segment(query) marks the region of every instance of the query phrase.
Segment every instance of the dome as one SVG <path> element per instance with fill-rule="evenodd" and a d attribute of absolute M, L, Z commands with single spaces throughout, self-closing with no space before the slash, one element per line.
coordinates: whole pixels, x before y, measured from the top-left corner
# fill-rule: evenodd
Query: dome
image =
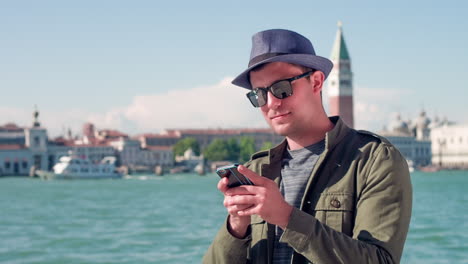
<path fill-rule="evenodd" d="M 433 122 L 432 120 L 429 126 L 430 129 L 438 127 L 442 125 L 442 121 L 440 120 L 439 116 L 436 115 L 433 120 Z"/>
<path fill-rule="evenodd" d="M 394 120 L 391 121 L 389 125 L 389 131 L 392 132 L 397 132 L 406 134 L 410 134 L 408 123 L 402 120 L 400 114 L 397 114 Z"/>
<path fill-rule="evenodd" d="M 418 118 L 416 118 L 415 123 L 416 128 L 419 129 L 425 129 L 429 128 L 430 123 L 431 123 L 430 119 L 426 116 L 426 112 L 423 110 L 420 114 Z"/>

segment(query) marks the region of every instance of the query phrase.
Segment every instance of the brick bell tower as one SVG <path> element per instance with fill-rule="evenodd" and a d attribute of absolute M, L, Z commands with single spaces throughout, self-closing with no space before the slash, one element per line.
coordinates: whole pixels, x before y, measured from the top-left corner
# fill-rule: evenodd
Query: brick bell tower
<path fill-rule="evenodd" d="M 338 22 L 338 29 L 330 58 L 334 65 L 328 79 L 329 110 L 331 116 L 339 115 L 346 124 L 351 127 L 354 127 L 353 106 L 353 87 L 352 80 L 351 61 L 345 42 L 342 31 L 342 26 L 341 22 Z"/>

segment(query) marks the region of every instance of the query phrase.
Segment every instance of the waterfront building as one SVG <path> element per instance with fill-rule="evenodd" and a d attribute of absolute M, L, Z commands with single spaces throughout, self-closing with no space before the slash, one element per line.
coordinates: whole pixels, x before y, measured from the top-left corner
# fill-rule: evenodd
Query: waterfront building
<path fill-rule="evenodd" d="M 123 138 L 121 138 L 118 140 L 110 142 L 110 145 L 119 153 L 118 162 L 121 166 L 126 166 L 128 167 L 138 163 L 139 153 L 141 148 L 140 143 L 140 141 L 133 139 Z"/>
<path fill-rule="evenodd" d="M 83 125 L 82 132 L 83 141 L 88 142 L 94 142 L 95 138 L 95 133 L 96 135 L 95 128 L 94 124 L 90 123 L 86 123 Z"/>
<path fill-rule="evenodd" d="M 122 137 L 118 140 L 110 142 L 110 145 L 117 151 L 120 165 L 125 166 L 131 169 L 137 167 L 146 167 L 146 170 L 153 170 L 155 166 L 159 166 L 170 167 L 173 165 L 173 155 L 172 146 L 166 146 L 162 145 L 158 146 L 144 145 L 138 138 L 132 139 Z"/>
<path fill-rule="evenodd" d="M 117 130 L 105 129 L 101 129 L 103 130 L 98 130 L 96 134 L 96 139 L 99 141 L 110 141 L 117 140 L 121 138 L 129 138 L 129 136 L 128 135 Z"/>
<path fill-rule="evenodd" d="M 196 156 L 192 148 L 190 148 L 185 151 L 183 155 L 179 155 L 175 156 L 175 166 L 173 170 L 172 168 L 172 172 L 193 171 L 195 171 L 200 174 L 204 174 L 206 169 L 207 169 L 206 165 L 206 161 L 203 155 L 203 154 Z"/>
<path fill-rule="evenodd" d="M 152 168 L 157 167 L 155 166 L 172 167 L 174 162 L 172 147 L 164 146 L 147 146 L 147 148 L 141 150 L 139 154 L 139 159 L 138 165 L 148 166 Z"/>
<path fill-rule="evenodd" d="M 25 129 L 25 145 L 29 150 L 33 157 L 33 161 L 32 165 L 34 165 L 36 169 L 44 169 L 48 168 L 49 160 L 48 162 L 47 155 L 48 148 L 47 144 L 48 138 L 46 129 L 39 126 L 39 122 L 32 127 Z"/>
<path fill-rule="evenodd" d="M 166 131 L 161 134 L 144 134 L 136 136 L 136 138 L 140 141 L 142 149 L 143 148 L 145 148 L 149 146 L 172 146 L 174 145 L 182 138 L 179 131 L 175 130 L 171 131 Z"/>
<path fill-rule="evenodd" d="M 8 123 L 0 127 L 0 145 L 15 145 L 24 146 L 25 144 L 25 140 L 24 129 L 17 126 L 16 124 L 12 123 Z"/>
<path fill-rule="evenodd" d="M 28 175 L 32 166 L 37 169 L 48 169 L 47 148 L 47 133 L 46 129 L 41 127 L 38 119 L 39 113 L 36 109 L 33 114 L 34 119 L 32 127 L 21 128 L 14 124 L 10 123 L 0 127 L 0 175 Z"/>
<path fill-rule="evenodd" d="M 328 80 L 329 111 L 330 116 L 339 115 L 346 124 L 350 127 L 354 127 L 354 117 L 353 113 L 354 109 L 353 104 L 353 74 L 351 68 L 351 59 L 343 35 L 341 22 L 338 23 L 338 28 L 330 59 L 334 65 L 329 75 Z"/>
<path fill-rule="evenodd" d="M 432 162 L 433 164 L 442 168 L 453 169 L 468 169 L 468 124 L 455 124 L 445 123 L 440 126 L 432 128 L 431 132 L 432 148 Z"/>
<path fill-rule="evenodd" d="M 81 140 L 76 141 L 82 144 L 99 144 L 111 142 L 117 140 L 121 138 L 128 138 L 130 137 L 126 134 L 119 131 L 115 130 L 108 129 L 96 130 L 94 124 L 88 122 L 83 125 L 82 132 L 82 136 Z"/>
<path fill-rule="evenodd" d="M 32 153 L 24 146 L 12 144 L 10 145 L 6 144 L 2 144 L 0 147 L 0 176 L 9 175 L 28 175 L 33 160 Z"/>
<path fill-rule="evenodd" d="M 431 165 L 432 154 L 431 147 L 431 141 L 429 135 L 430 130 L 429 129 L 430 121 L 426 116 L 424 111 L 422 111 L 418 118 L 412 122 L 403 121 L 398 113 L 395 117 L 389 124 L 387 129 L 379 132 L 379 134 L 385 137 L 395 146 L 408 161 L 411 164 L 416 168 Z"/>
<path fill-rule="evenodd" d="M 32 163 L 32 156 L 30 152 L 25 145 L 25 138 L 24 129 L 19 127 L 16 124 L 10 123 L 0 126 L 0 175 L 18 175 L 23 174 L 27 175 L 29 172 L 29 168 Z"/>
<path fill-rule="evenodd" d="M 49 170 L 52 168 L 54 164 L 58 162 L 61 157 L 66 156 L 72 154 L 84 159 L 88 159 L 91 163 L 98 163 L 105 157 L 110 157 L 108 156 L 116 157 L 117 154 L 114 148 L 107 143 L 84 144 L 80 141 L 74 141 L 64 140 L 61 138 L 60 138 L 49 141 L 48 152 L 50 164 Z"/>

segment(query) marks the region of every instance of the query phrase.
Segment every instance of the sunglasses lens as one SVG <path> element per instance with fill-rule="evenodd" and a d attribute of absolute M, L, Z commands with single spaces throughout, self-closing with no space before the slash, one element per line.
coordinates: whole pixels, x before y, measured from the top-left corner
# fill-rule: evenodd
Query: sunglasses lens
<path fill-rule="evenodd" d="M 284 81 L 280 81 L 272 85 L 270 89 L 271 93 L 277 98 L 279 99 L 283 99 L 292 95 L 292 89 L 291 84 L 289 81 L 285 80 Z"/>
<path fill-rule="evenodd" d="M 260 107 L 266 104 L 266 92 L 263 90 L 254 90 L 250 92 L 247 95 L 248 98 L 254 107 Z"/>

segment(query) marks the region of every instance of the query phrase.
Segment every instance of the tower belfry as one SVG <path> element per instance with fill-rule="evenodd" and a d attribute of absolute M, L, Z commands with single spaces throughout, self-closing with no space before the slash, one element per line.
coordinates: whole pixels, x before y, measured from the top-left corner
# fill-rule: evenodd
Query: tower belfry
<path fill-rule="evenodd" d="M 352 80 L 353 78 L 351 68 L 351 60 L 344 39 L 342 29 L 342 23 L 338 21 L 338 28 L 330 59 L 333 62 L 334 66 L 330 74 L 328 79 L 329 111 L 331 116 L 339 115 L 346 124 L 351 127 L 354 127 L 353 106 L 353 87 Z"/>
<path fill-rule="evenodd" d="M 38 110 L 37 105 L 35 105 L 35 111 L 33 113 L 34 121 L 33 123 L 33 127 L 40 127 L 40 123 L 38 119 L 39 115 L 39 111 Z"/>

